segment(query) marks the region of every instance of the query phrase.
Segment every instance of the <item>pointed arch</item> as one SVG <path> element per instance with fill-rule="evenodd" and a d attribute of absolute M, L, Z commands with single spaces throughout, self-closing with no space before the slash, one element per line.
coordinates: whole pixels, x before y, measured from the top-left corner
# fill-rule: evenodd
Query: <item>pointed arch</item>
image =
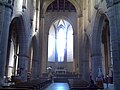
<path fill-rule="evenodd" d="M 29 56 L 30 54 L 29 58 L 30 56 L 29 67 L 29 71 L 31 75 L 31 79 L 34 79 L 38 77 L 39 73 L 38 68 L 39 64 L 38 53 L 39 52 L 38 49 L 39 51 L 38 47 L 39 49 L 38 44 L 38 40 L 36 35 L 34 35 L 31 39 L 31 41 L 29 45 Z"/>
<path fill-rule="evenodd" d="M 94 54 L 99 54 L 100 56 L 100 52 L 101 48 L 100 50 L 101 44 L 101 31 L 103 27 L 104 21 L 106 16 L 104 14 L 102 15 L 98 13 L 100 12 L 96 13 L 95 23 L 93 28 L 92 39 L 92 56 L 94 56 Z M 96 51 L 97 48 L 98 51 Z"/>
<path fill-rule="evenodd" d="M 82 11 L 81 7 L 77 1 L 75 0 L 68 0 L 75 8 L 78 16 L 82 16 Z M 44 9 L 43 11 L 43 15 L 45 15 L 47 9 L 50 4 L 54 2 L 54 0 L 46 0 L 43 5 L 42 9 Z M 43 8 L 43 7 L 44 7 L 45 8 Z"/>
<path fill-rule="evenodd" d="M 92 36 L 92 52 L 91 56 L 92 64 L 92 69 L 93 79 L 95 80 L 98 75 L 98 70 L 101 69 L 102 69 L 102 71 L 103 71 L 103 67 L 102 68 L 103 62 L 102 61 L 103 57 L 102 57 L 101 42 L 102 32 L 103 26 L 105 23 L 105 21 L 107 17 L 105 14 L 100 14 L 99 11 L 96 13 L 95 22 L 94 20 L 95 23 L 94 24 Z M 102 74 L 104 73 L 102 72 Z"/>
<path fill-rule="evenodd" d="M 16 31 L 18 34 L 18 41 L 20 50 L 19 53 L 20 53 L 24 54 L 22 53 L 26 54 L 27 50 L 27 36 L 26 35 L 24 21 L 22 15 L 18 15 L 17 17 L 13 18 L 13 20 L 11 22 L 10 26 L 10 30 L 14 29 L 13 28 L 14 25 L 16 27 Z"/>
<path fill-rule="evenodd" d="M 49 31 L 49 38 L 48 38 L 48 42 L 50 42 L 48 43 L 48 47 L 50 47 L 48 48 L 48 59 L 49 59 L 48 61 L 50 60 L 51 61 L 52 60 L 53 61 L 54 58 L 54 61 L 63 62 L 65 57 L 66 57 L 66 60 L 67 60 L 67 55 L 71 55 L 71 57 L 73 57 L 73 29 L 70 23 L 63 19 L 59 19 L 57 20 L 51 26 Z M 69 52 L 70 50 L 69 49 L 71 48 L 72 51 L 71 52 L 72 54 L 70 54 L 70 52 Z M 70 56 L 69 56 L 69 59 L 72 59 L 71 61 L 73 60 L 73 58 L 70 58 Z M 68 45 L 68 42 L 70 45 Z M 65 54 L 67 54 L 65 55 Z M 50 58 L 50 57 L 52 57 Z M 70 47 L 71 46 L 71 47 Z M 68 47 L 69 47 L 69 48 Z M 54 55 L 55 54 L 55 55 Z M 52 56 L 51 55 L 52 55 Z M 70 60 L 69 61 L 70 61 Z"/>
<path fill-rule="evenodd" d="M 25 33 L 25 29 L 24 22 L 22 16 L 23 15 L 19 15 L 15 17 L 14 17 L 11 22 L 9 27 L 9 31 L 8 44 L 7 50 L 7 54 L 6 58 L 7 56 L 6 67 L 6 71 L 5 71 L 7 76 L 10 77 L 11 75 L 15 75 L 14 76 L 18 74 L 20 72 L 16 71 L 19 69 L 17 68 L 21 66 L 21 63 L 23 63 L 21 59 L 21 56 L 24 57 L 28 58 L 28 56 L 26 52 L 27 52 L 27 38 Z M 27 65 L 24 66 L 27 67 Z"/>
<path fill-rule="evenodd" d="M 26 72 L 28 69 L 28 64 L 29 58 L 28 53 L 29 55 L 28 50 L 28 38 L 27 38 L 25 26 L 23 16 L 21 15 L 17 15 L 17 16 L 13 18 L 10 24 L 10 33 L 15 27 L 15 30 L 17 34 L 19 47 L 19 52 L 17 54 L 18 59 L 17 74 L 21 75 L 20 76 L 22 81 L 26 81 L 28 79 L 26 78 L 27 72 Z"/>

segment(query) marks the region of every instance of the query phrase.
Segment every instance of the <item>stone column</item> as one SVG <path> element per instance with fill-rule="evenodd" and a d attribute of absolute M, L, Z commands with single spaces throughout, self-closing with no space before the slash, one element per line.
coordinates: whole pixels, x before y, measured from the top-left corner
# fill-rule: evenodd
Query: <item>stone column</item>
<path fill-rule="evenodd" d="M 27 75 L 28 71 L 29 57 L 27 55 L 23 54 L 19 54 L 18 57 L 18 66 L 19 72 L 16 72 L 19 74 L 21 82 L 22 81 L 23 82 L 27 81 Z"/>
<path fill-rule="evenodd" d="M 83 71 L 82 69 L 83 73 L 82 75 L 84 80 L 89 81 L 89 60 L 87 59 L 85 59 L 82 61 L 83 67 L 82 66 Z"/>
<path fill-rule="evenodd" d="M 41 40 L 42 44 L 42 72 L 46 72 L 47 68 L 47 57 L 46 59 L 47 55 L 46 57 L 47 53 L 47 36 L 46 32 L 44 28 L 45 27 L 44 24 L 44 17 L 42 17 L 41 21 L 42 21 L 41 25 L 42 24 L 41 32 L 42 36 L 41 38 L 42 42 Z"/>
<path fill-rule="evenodd" d="M 44 66 L 43 71 L 46 72 L 47 68 L 48 57 L 47 52 L 48 48 L 47 50 L 48 46 L 48 36 L 44 28 L 44 32 L 43 43 L 43 49 L 42 58 L 43 56 L 42 61 L 43 61 L 42 65 Z"/>
<path fill-rule="evenodd" d="M 39 18 L 39 36 L 38 34 L 39 42 L 39 54 L 38 52 L 39 56 L 38 54 L 39 58 L 38 56 L 39 60 L 39 65 L 38 66 L 39 70 L 38 73 L 39 71 L 39 76 L 43 75 L 42 74 L 42 55 L 43 45 L 42 47 L 43 43 L 43 17 L 44 19 L 43 10 L 44 12 L 43 7 L 43 0 L 39 0 L 41 1 L 38 3 L 40 3 L 40 7 Z"/>
<path fill-rule="evenodd" d="M 84 26 L 83 21 L 84 21 L 83 17 L 79 16 L 78 19 L 78 47 L 79 45 L 78 50 L 78 62 L 79 66 L 78 64 L 79 70 L 79 77 L 83 79 L 83 42 L 84 38 L 83 40 L 83 34 Z"/>
<path fill-rule="evenodd" d="M 8 41 L 9 29 L 10 20 L 11 16 L 10 18 L 12 10 L 12 6 L 6 2 L 4 2 L 4 0 L 3 0 L 1 1 L 0 2 L 0 86 L 2 86 L 4 82 L 5 68 L 6 62 L 7 48 Z"/>
<path fill-rule="evenodd" d="M 96 80 L 96 79 L 98 76 L 98 69 L 101 68 L 102 70 L 102 59 L 101 61 L 102 57 L 101 53 L 95 53 L 91 55 L 92 63 L 92 78 L 95 82 Z M 96 48 L 96 50 L 97 50 L 97 49 Z M 99 50 L 98 49 L 98 51 L 99 51 Z"/>
<path fill-rule="evenodd" d="M 38 59 L 33 58 L 32 63 L 32 75 L 31 79 L 33 79 L 33 80 L 38 78 L 38 69 L 39 71 L 38 66 Z"/>
<path fill-rule="evenodd" d="M 73 39 L 74 37 L 73 42 L 73 54 L 74 62 L 76 66 L 75 69 L 79 75 L 79 69 L 78 71 L 79 67 L 79 60 L 77 56 L 78 56 L 78 51 L 77 44 L 78 46 L 77 40 L 77 36 L 76 35 L 78 34 L 74 33 L 73 34 Z"/>
<path fill-rule="evenodd" d="M 106 0 L 107 3 L 108 13 L 107 12 L 109 20 L 110 31 L 110 35 L 112 47 L 112 52 L 113 66 L 113 77 L 115 90 L 120 90 L 120 68 L 119 70 L 120 64 L 120 0 L 111 0 L 113 1 Z"/>
<path fill-rule="evenodd" d="M 44 43 L 44 39 L 45 41 L 44 36 L 44 16 L 41 16 L 40 24 L 39 37 L 39 58 L 40 70 L 40 74 L 43 74 L 41 73 L 46 71 L 46 67 L 44 63 L 46 62 L 43 60 L 44 58 L 43 59 L 44 55 L 43 57 L 44 50 L 43 52 L 44 48 L 44 45 L 43 47 Z"/>
<path fill-rule="evenodd" d="M 80 23 L 80 16 L 79 18 L 78 16 L 77 20 L 76 24 L 77 22 L 76 26 L 73 27 L 73 55 L 74 63 L 75 67 L 74 65 L 74 70 L 76 73 L 77 71 L 78 77 L 80 73 L 79 70 L 80 72 L 79 68 L 80 70 L 79 65 L 80 67 L 79 62 L 79 37 Z"/>
<path fill-rule="evenodd" d="M 82 67 L 83 71 L 82 69 L 83 73 L 83 79 L 89 81 L 90 77 L 89 79 L 90 75 L 89 68 L 89 43 L 87 39 L 86 35 L 85 36 L 86 39 L 83 40 L 86 40 L 83 46 L 84 47 L 83 54 L 83 61 L 82 59 L 83 69 Z"/>

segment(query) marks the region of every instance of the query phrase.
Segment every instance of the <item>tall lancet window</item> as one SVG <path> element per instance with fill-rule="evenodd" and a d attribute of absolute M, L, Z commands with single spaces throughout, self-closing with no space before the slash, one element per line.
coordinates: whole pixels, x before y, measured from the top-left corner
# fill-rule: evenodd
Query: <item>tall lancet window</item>
<path fill-rule="evenodd" d="M 48 44 L 48 61 L 51 62 L 64 62 L 66 60 L 68 62 L 74 61 L 73 60 L 73 29 L 70 23 L 63 19 L 60 19 L 58 20 L 52 24 L 49 31 Z"/>
<path fill-rule="evenodd" d="M 58 62 L 63 62 L 64 61 L 64 57 L 66 46 L 66 30 L 63 23 L 62 24 L 62 20 L 61 20 L 57 28 L 57 34 L 56 32 L 57 38 L 57 52 L 58 58 Z"/>

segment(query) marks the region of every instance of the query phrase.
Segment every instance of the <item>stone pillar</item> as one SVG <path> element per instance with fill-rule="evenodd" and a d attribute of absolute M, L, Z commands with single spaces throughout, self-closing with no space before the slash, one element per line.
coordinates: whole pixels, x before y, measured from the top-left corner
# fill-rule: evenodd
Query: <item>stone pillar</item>
<path fill-rule="evenodd" d="M 10 18 L 12 10 L 11 4 L 10 6 L 7 2 L 4 2 L 3 0 L 1 1 L 0 2 L 0 86 L 2 86 L 4 82 L 5 68 L 6 62 L 7 48 L 8 41 L 9 29 L 10 20 L 11 16 Z"/>
<path fill-rule="evenodd" d="M 74 63 L 75 67 L 74 68 L 75 70 L 73 71 L 77 72 L 77 73 L 79 77 L 80 71 L 79 65 L 80 67 L 79 60 L 79 37 L 80 23 L 80 17 L 77 18 L 77 22 L 76 26 L 73 27 L 73 55 Z"/>
<path fill-rule="evenodd" d="M 74 33 L 73 34 L 73 39 L 74 37 L 73 44 L 73 54 L 74 62 L 76 66 L 75 69 L 79 75 L 79 69 L 78 71 L 79 67 L 79 60 L 77 56 L 78 56 L 78 51 L 77 44 L 78 46 L 77 40 L 77 36 L 76 35 L 78 34 Z"/>
<path fill-rule="evenodd" d="M 45 44 L 44 31 L 44 16 L 41 16 L 40 24 L 39 37 L 39 53 L 40 67 L 40 74 L 42 74 L 42 72 L 46 72 L 46 61 L 42 59 L 44 59 L 44 47 L 46 46 L 42 46 Z"/>
<path fill-rule="evenodd" d="M 95 82 L 96 80 L 96 79 L 98 76 L 98 71 L 100 67 L 102 70 L 102 59 L 101 61 L 102 57 L 101 53 L 94 53 L 94 55 L 93 53 L 91 57 L 92 61 L 92 78 Z M 97 49 L 96 48 L 96 50 L 97 50 Z M 99 51 L 99 50 L 98 49 L 98 51 Z"/>
<path fill-rule="evenodd" d="M 106 0 L 107 4 L 108 12 L 109 23 L 110 29 L 110 35 L 112 48 L 112 52 L 113 66 L 113 77 L 115 90 L 120 90 L 120 68 L 119 70 L 120 64 L 120 0 L 112 0 L 112 2 L 108 0 Z"/>
<path fill-rule="evenodd" d="M 83 69 L 82 67 L 83 71 L 82 69 L 83 73 L 83 79 L 89 81 L 90 77 L 89 79 L 90 75 L 90 74 L 89 70 L 90 72 L 89 67 L 89 43 L 87 39 L 86 35 L 85 36 L 86 39 L 83 40 L 86 40 L 84 44 L 83 57 L 82 63 L 83 65 Z"/>
<path fill-rule="evenodd" d="M 32 74 L 31 72 L 32 76 L 31 79 L 33 79 L 33 80 L 38 78 L 38 69 L 39 71 L 38 66 L 38 59 L 35 59 L 35 57 L 32 61 Z"/>
<path fill-rule="evenodd" d="M 43 71 L 46 72 L 47 68 L 48 56 L 47 52 L 48 48 L 47 50 L 48 46 L 48 36 L 44 28 L 44 32 L 43 43 L 43 49 L 42 58 L 43 56 L 42 61 L 42 68 L 44 65 Z"/>
<path fill-rule="evenodd" d="M 82 69 L 83 73 L 82 75 L 84 80 L 89 81 L 89 60 L 87 59 L 85 59 L 82 61 L 83 67 L 82 66 L 83 71 Z"/>
<path fill-rule="evenodd" d="M 27 75 L 28 71 L 29 57 L 27 55 L 23 54 L 19 54 L 18 57 L 18 70 L 20 71 L 16 72 L 19 74 L 21 82 L 22 81 L 23 82 L 27 81 Z"/>
<path fill-rule="evenodd" d="M 83 42 L 84 38 L 83 40 L 83 34 L 84 26 L 83 21 L 84 21 L 83 17 L 80 17 L 79 15 L 78 20 L 78 45 L 79 43 L 78 47 L 79 45 L 78 50 L 78 62 L 79 66 L 78 64 L 79 70 L 79 77 L 83 79 Z"/>

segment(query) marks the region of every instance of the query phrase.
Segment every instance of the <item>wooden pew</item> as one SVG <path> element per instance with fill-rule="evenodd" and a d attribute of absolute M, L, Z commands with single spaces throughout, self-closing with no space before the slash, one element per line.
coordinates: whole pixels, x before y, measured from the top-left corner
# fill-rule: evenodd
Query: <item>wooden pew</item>
<path fill-rule="evenodd" d="M 9 88 L 0 88 L 0 90 L 30 90 L 27 88 L 13 88 L 7 87 Z"/>
<path fill-rule="evenodd" d="M 42 89 L 53 82 L 52 81 L 50 78 L 46 78 L 42 77 L 43 78 L 40 78 L 36 80 L 32 80 L 31 82 L 33 82 L 35 84 L 36 83 L 39 89 Z"/>
<path fill-rule="evenodd" d="M 78 78 L 74 79 L 68 79 L 68 83 L 70 87 L 70 89 L 75 89 L 76 87 L 76 89 L 80 88 L 83 89 L 87 87 L 89 87 L 89 85 L 90 83 L 86 81 L 82 80 Z"/>
<path fill-rule="evenodd" d="M 103 90 L 104 88 L 103 87 L 99 87 L 95 86 L 94 87 L 90 87 L 90 83 L 86 81 L 82 80 L 78 78 L 79 79 L 75 78 L 77 79 L 68 79 L 68 83 L 70 88 L 70 90 L 97 90 L 98 89 Z"/>
<path fill-rule="evenodd" d="M 15 85 L 11 85 L 10 88 L 26 88 L 30 90 L 38 89 L 36 90 L 40 89 L 39 90 L 46 86 L 47 85 L 51 83 L 51 80 L 48 78 L 38 78 L 40 79 L 33 80 L 26 82 L 16 83 Z"/>

